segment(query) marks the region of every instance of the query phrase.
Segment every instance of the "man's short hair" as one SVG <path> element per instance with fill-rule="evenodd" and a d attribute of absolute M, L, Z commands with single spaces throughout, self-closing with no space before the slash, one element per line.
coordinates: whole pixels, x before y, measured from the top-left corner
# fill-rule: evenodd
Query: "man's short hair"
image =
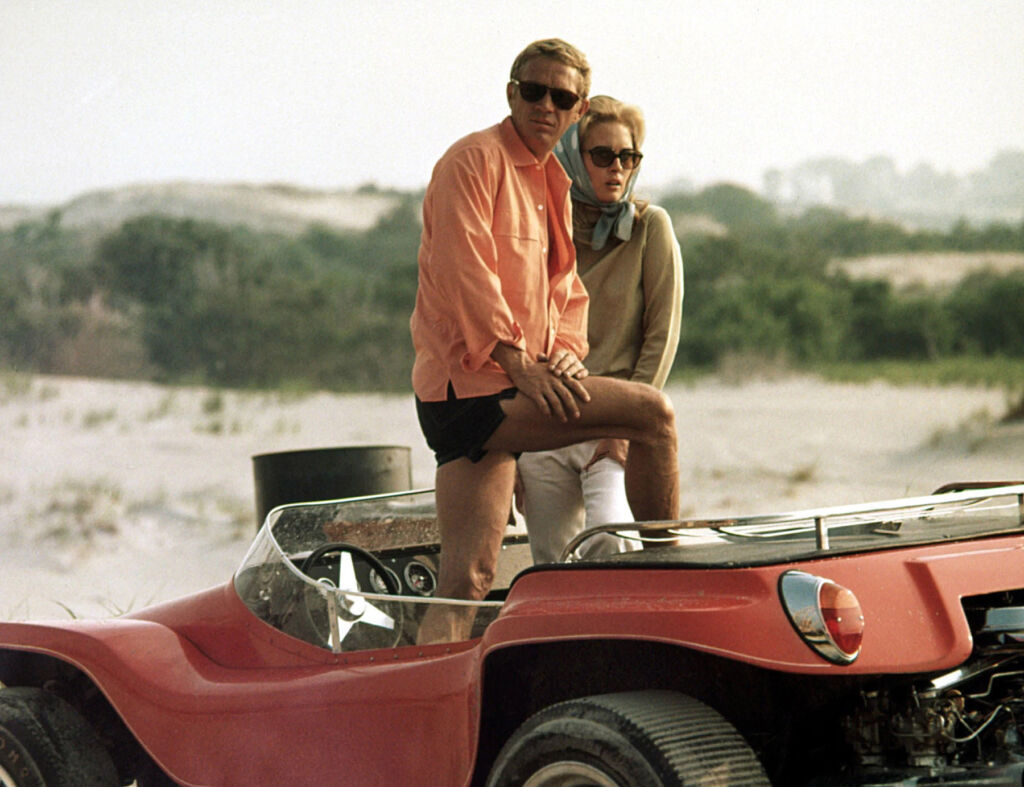
<path fill-rule="evenodd" d="M 579 72 L 581 80 L 580 90 L 582 99 L 589 94 L 591 78 L 589 64 L 584 54 L 570 44 L 560 39 L 552 38 L 535 41 L 528 45 L 515 59 L 511 69 L 510 78 L 514 80 L 520 78 L 520 74 L 528 62 L 539 57 L 543 57 L 551 59 L 573 68 Z"/>

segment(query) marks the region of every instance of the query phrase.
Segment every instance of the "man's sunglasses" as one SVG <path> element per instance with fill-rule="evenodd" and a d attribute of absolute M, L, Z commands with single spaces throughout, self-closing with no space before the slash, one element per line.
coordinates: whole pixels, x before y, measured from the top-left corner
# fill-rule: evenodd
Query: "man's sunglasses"
<path fill-rule="evenodd" d="M 529 103 L 535 103 L 541 101 L 549 92 L 553 103 L 559 110 L 571 110 L 580 99 L 578 95 L 567 90 L 552 87 L 536 82 L 511 79 L 511 83 L 517 86 L 521 97 Z"/>
<path fill-rule="evenodd" d="M 632 149 L 626 148 L 617 153 L 609 147 L 605 146 L 597 146 L 584 151 L 590 155 L 594 164 L 598 167 L 603 168 L 611 166 L 615 159 L 619 160 L 623 169 L 632 169 L 638 167 L 643 156 L 641 152 Z"/>

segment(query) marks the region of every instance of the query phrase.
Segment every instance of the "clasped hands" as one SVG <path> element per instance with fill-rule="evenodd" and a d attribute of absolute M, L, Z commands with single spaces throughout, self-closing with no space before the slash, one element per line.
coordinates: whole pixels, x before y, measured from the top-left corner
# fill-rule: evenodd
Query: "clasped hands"
<path fill-rule="evenodd" d="M 579 406 L 574 397 L 578 396 L 583 402 L 590 401 L 590 396 L 580 381 L 588 376 L 589 372 L 581 361 L 573 352 L 566 350 L 557 350 L 550 359 L 544 353 L 537 356 L 538 364 L 547 364 L 547 371 L 562 383 L 563 389 L 572 392 L 568 402 L 569 411 L 574 418 L 579 416 Z M 591 458 L 583 469 L 588 469 L 602 459 L 608 458 L 625 467 L 628 453 L 629 441 L 624 439 L 606 438 L 599 441 Z M 554 414 L 562 420 L 566 422 L 565 412 L 552 408 L 549 414 Z M 565 398 L 561 398 L 557 403 L 566 404 Z M 556 385 L 555 390 L 560 391 Z"/>
<path fill-rule="evenodd" d="M 564 348 L 557 349 L 549 356 L 540 353 L 535 359 L 529 357 L 525 351 L 506 344 L 499 343 L 492 352 L 492 357 L 506 372 L 517 389 L 535 403 L 544 414 L 564 422 L 578 418 L 580 414 L 580 404 L 590 402 L 590 395 L 582 383 L 589 373 L 576 354 Z"/>
<path fill-rule="evenodd" d="M 564 349 L 556 349 L 550 357 L 544 354 L 537 354 L 536 363 L 527 365 L 527 372 L 533 391 L 523 391 L 534 400 L 545 414 L 555 417 L 564 422 L 578 418 L 580 414 L 580 402 L 590 402 L 590 394 L 581 382 L 590 374 L 584 365 L 574 352 Z"/>

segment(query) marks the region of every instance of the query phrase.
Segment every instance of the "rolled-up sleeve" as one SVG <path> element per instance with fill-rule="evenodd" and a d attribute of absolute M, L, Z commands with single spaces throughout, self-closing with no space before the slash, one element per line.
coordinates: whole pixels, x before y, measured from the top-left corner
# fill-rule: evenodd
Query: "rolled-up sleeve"
<path fill-rule="evenodd" d="M 461 365 L 465 371 L 477 371 L 487 363 L 496 344 L 502 342 L 525 349 L 524 334 L 505 297 L 499 269 L 499 250 L 494 233 L 496 184 L 489 181 L 494 168 L 487 165 L 484 150 L 469 148 L 445 162 L 436 177 L 444 186 L 433 197 L 431 223 L 435 230 L 428 263 L 433 270 L 439 295 L 450 305 L 450 313 L 465 344 Z"/>
<path fill-rule="evenodd" d="M 574 272 L 568 283 L 569 289 L 569 295 L 564 309 L 558 317 L 558 325 L 553 344 L 553 349 L 562 348 L 572 351 L 581 359 L 585 358 L 589 349 L 587 333 L 589 306 L 589 296 L 581 279 Z"/>

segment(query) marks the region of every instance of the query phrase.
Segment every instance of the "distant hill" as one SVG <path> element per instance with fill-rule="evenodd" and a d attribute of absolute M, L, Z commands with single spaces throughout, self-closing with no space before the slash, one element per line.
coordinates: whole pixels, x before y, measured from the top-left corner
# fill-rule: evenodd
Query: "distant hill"
<path fill-rule="evenodd" d="M 896 221 L 906 227 L 947 232 L 962 219 L 977 227 L 995 222 L 1016 225 L 1024 220 L 1024 150 L 1004 150 L 994 156 L 985 168 L 961 177 L 921 163 L 907 172 L 900 172 L 892 160 L 880 155 L 860 163 L 837 157 L 809 160 L 787 169 L 766 170 L 761 197 L 788 214 L 796 215 L 813 206 L 825 206 L 855 215 Z M 62 204 L 40 206 L 0 205 L 0 230 L 10 229 L 22 221 L 42 218 L 54 211 L 59 212 L 62 227 L 89 228 L 102 232 L 119 227 L 127 219 L 144 214 L 157 213 L 176 218 L 194 218 L 230 226 L 243 225 L 255 230 L 297 234 L 316 221 L 338 230 L 366 231 L 402 201 L 417 197 L 417 193 L 382 190 L 371 185 L 349 190 L 315 190 L 284 183 L 259 184 L 176 181 L 137 184 L 86 192 Z M 672 211 L 680 235 L 723 233 L 723 228 L 699 211 Z M 692 183 L 682 179 L 657 190 L 654 201 L 671 203 L 673 196 L 697 193 Z"/>
<path fill-rule="evenodd" d="M 380 217 L 399 203 L 402 195 L 363 188 L 356 191 L 318 191 L 280 184 L 221 184 L 190 182 L 167 182 L 135 185 L 87 192 L 63 204 L 47 206 L 0 206 L 0 229 L 8 229 L 23 221 L 40 218 L 56 211 L 60 213 L 62 226 L 105 229 L 118 227 L 127 219 L 143 214 L 156 213 L 179 218 L 193 218 L 229 225 L 244 225 L 255 230 L 288 233 L 302 232 L 310 223 L 319 222 L 336 229 L 361 231 L 372 227 Z"/>
<path fill-rule="evenodd" d="M 854 213 L 892 219 L 913 227 L 947 230 L 961 219 L 978 226 L 996 222 L 1014 224 L 1024 221 L 1024 150 L 1004 150 L 993 157 L 985 168 L 962 177 L 949 172 L 939 172 L 926 163 L 921 163 L 906 172 L 901 172 L 889 157 L 877 156 L 860 163 L 837 157 L 808 160 L 788 169 L 771 169 L 765 173 L 765 196 L 781 207 L 796 213 L 812 205 L 825 205 Z"/>

